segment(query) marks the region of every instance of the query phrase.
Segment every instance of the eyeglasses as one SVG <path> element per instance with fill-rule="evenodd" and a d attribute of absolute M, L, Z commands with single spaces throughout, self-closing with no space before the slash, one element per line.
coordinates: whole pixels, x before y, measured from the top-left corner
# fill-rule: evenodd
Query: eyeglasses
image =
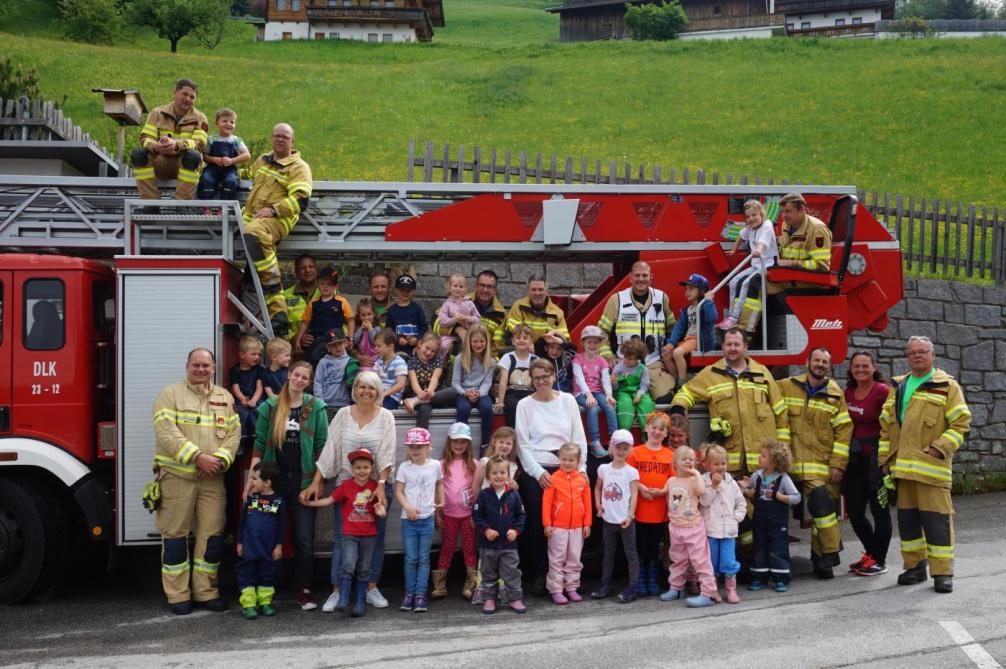
<path fill-rule="evenodd" d="M 476 283 L 476 287 L 480 289 L 495 289 L 497 284 Z"/>
<path fill-rule="evenodd" d="M 532 375 L 531 379 L 533 383 L 540 383 L 548 381 L 551 377 L 551 374 L 545 374 L 547 375 L 533 376 Z"/>

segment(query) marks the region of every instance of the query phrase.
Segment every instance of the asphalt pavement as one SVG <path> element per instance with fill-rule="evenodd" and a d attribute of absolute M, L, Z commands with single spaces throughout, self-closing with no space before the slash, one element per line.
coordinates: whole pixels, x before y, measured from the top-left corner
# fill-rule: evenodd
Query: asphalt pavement
<path fill-rule="evenodd" d="M 903 587 L 895 584 L 900 565 L 897 537 L 893 540 L 888 574 L 868 579 L 837 571 L 835 580 L 819 582 L 810 574 L 808 532 L 794 529 L 794 580 L 789 593 L 741 591 L 742 603 L 689 610 L 682 602 L 663 603 L 651 597 L 624 606 L 612 600 L 557 606 L 543 599 L 528 598 L 529 612 L 521 617 L 505 609 L 490 617 L 460 598 L 461 570 L 452 571 L 451 598 L 434 602 L 426 614 L 369 609 L 363 619 L 300 610 L 288 589 L 280 592 L 277 617 L 245 622 L 236 603 L 222 615 L 198 611 L 184 618 L 170 615 L 160 593 L 156 550 L 131 551 L 122 567 L 107 574 L 80 574 L 71 583 L 26 604 L 0 607 L 0 666 L 183 667 L 424 667 L 510 667 L 531 668 L 699 666 L 830 667 L 860 666 L 909 668 L 996 667 L 1006 661 L 1006 540 L 1003 521 L 1006 493 L 956 499 L 957 558 L 954 594 L 935 595 L 931 584 Z M 391 559 L 383 589 L 393 605 L 401 595 L 401 559 Z M 847 523 L 843 523 L 846 562 L 856 559 L 862 549 Z M 319 564 L 318 597 L 324 600 L 324 564 Z M 597 583 L 588 579 L 581 590 L 588 591 Z M 225 594 L 237 596 L 229 582 Z"/>

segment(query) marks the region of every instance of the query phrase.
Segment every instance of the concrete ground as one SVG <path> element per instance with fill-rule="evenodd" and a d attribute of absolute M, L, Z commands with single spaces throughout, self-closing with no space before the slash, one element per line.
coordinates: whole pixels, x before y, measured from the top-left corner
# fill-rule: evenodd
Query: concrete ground
<path fill-rule="evenodd" d="M 66 586 L 28 604 L 0 607 L 0 665 L 22 666 L 179 667 L 428 667 L 574 667 L 741 666 L 841 667 L 859 665 L 908 668 L 997 667 L 1006 657 L 1006 539 L 1002 517 L 1006 494 L 957 498 L 957 535 L 955 593 L 936 596 L 931 584 L 899 588 L 895 581 L 900 568 L 897 537 L 892 543 L 889 573 L 872 579 L 846 575 L 841 567 L 833 581 L 819 582 L 810 575 L 808 533 L 796 531 L 802 542 L 791 544 L 796 574 L 789 593 L 741 591 L 742 603 L 697 609 L 647 598 L 625 606 L 611 600 L 558 607 L 541 599 L 528 599 L 529 613 L 520 617 L 504 609 L 491 618 L 460 598 L 460 575 L 452 574 L 452 598 L 435 602 L 426 615 L 369 609 L 364 619 L 300 611 L 288 590 L 281 594 L 276 618 L 244 621 L 236 604 L 223 615 L 199 611 L 185 618 L 169 614 L 160 595 L 156 550 L 127 553 L 128 564 L 108 575 L 80 575 L 73 586 Z M 400 559 L 388 563 L 385 592 L 394 605 L 401 593 Z M 861 547 L 845 522 L 845 562 L 857 559 Z M 588 591 L 597 583 L 589 579 L 581 590 Z M 314 591 L 323 597 L 323 577 Z"/>

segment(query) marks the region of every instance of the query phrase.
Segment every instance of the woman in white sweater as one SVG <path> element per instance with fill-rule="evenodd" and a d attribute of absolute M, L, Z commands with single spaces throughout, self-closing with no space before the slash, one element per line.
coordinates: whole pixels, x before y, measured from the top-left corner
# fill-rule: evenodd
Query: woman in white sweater
<path fill-rule="evenodd" d="M 554 390 L 552 386 L 555 372 L 552 363 L 544 359 L 537 359 L 531 365 L 529 371 L 534 390 L 533 394 L 521 400 L 517 405 L 515 428 L 523 472 L 519 482 L 519 491 L 526 513 L 526 526 L 519 538 L 533 557 L 534 580 L 531 592 L 537 596 L 545 595 L 545 576 L 548 570 L 547 548 L 542 521 L 542 493 L 551 483 L 551 474 L 559 467 L 558 450 L 563 444 L 571 442 L 580 447 L 580 469 L 586 472 L 587 444 L 578 405 L 572 395 Z"/>
<path fill-rule="evenodd" d="M 393 491 L 391 477 L 396 451 L 395 419 L 392 412 L 382 407 L 383 385 L 379 376 L 373 370 L 358 373 L 352 389 L 353 404 L 339 410 L 331 422 L 326 443 L 319 457 L 314 479 L 310 486 L 301 493 L 301 500 L 316 499 L 322 492 L 322 480 L 335 478 L 337 484 L 351 477 L 348 453 L 361 448 L 368 448 L 375 456 L 374 477 L 378 480 L 377 497 L 386 507 L 392 499 Z M 378 517 L 377 522 L 378 535 L 371 565 L 367 602 L 376 608 L 388 607 L 388 603 L 377 587 L 383 565 L 386 518 Z M 335 545 L 332 556 L 331 575 L 333 591 L 323 607 L 324 612 L 334 611 L 339 595 L 338 582 L 341 565 L 341 514 L 337 504 L 334 508 L 334 523 Z"/>

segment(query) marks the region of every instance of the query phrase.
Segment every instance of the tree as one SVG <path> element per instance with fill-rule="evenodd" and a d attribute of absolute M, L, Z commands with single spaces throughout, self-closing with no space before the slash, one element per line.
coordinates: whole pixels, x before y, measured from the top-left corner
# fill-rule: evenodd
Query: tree
<path fill-rule="evenodd" d="M 890 31 L 898 33 L 902 37 L 922 38 L 931 36 L 934 30 L 930 23 L 921 17 L 915 16 L 909 16 L 895 20 L 890 27 Z"/>
<path fill-rule="evenodd" d="M 154 28 L 158 36 L 169 41 L 171 53 L 177 52 L 177 44 L 185 36 L 202 31 L 212 34 L 214 23 L 226 21 L 230 6 L 229 0 L 135 0 L 132 4 L 132 19 L 134 23 Z M 219 11 L 222 6 L 224 11 Z"/>
<path fill-rule="evenodd" d="M 193 38 L 202 46 L 210 50 L 219 45 L 225 33 L 231 10 L 230 2 L 223 2 L 208 3 L 207 12 L 209 20 L 203 22 L 192 31 Z"/>
<path fill-rule="evenodd" d="M 41 99 L 42 95 L 36 70 L 32 68 L 25 70 L 8 58 L 0 57 L 0 98 L 7 100 L 25 96 L 32 99 Z"/>
<path fill-rule="evenodd" d="M 626 5 L 625 24 L 635 40 L 669 40 L 675 38 L 687 22 L 687 17 L 679 1 L 675 0 L 668 2 L 661 0 L 658 4 Z"/>
<path fill-rule="evenodd" d="M 58 6 L 63 32 L 69 38 L 77 41 L 107 43 L 114 41 L 121 33 L 124 26 L 124 17 L 117 0 L 58 0 Z"/>
<path fill-rule="evenodd" d="M 17 8 L 17 0 L 0 0 L 0 18 L 6 17 L 14 13 Z"/>

